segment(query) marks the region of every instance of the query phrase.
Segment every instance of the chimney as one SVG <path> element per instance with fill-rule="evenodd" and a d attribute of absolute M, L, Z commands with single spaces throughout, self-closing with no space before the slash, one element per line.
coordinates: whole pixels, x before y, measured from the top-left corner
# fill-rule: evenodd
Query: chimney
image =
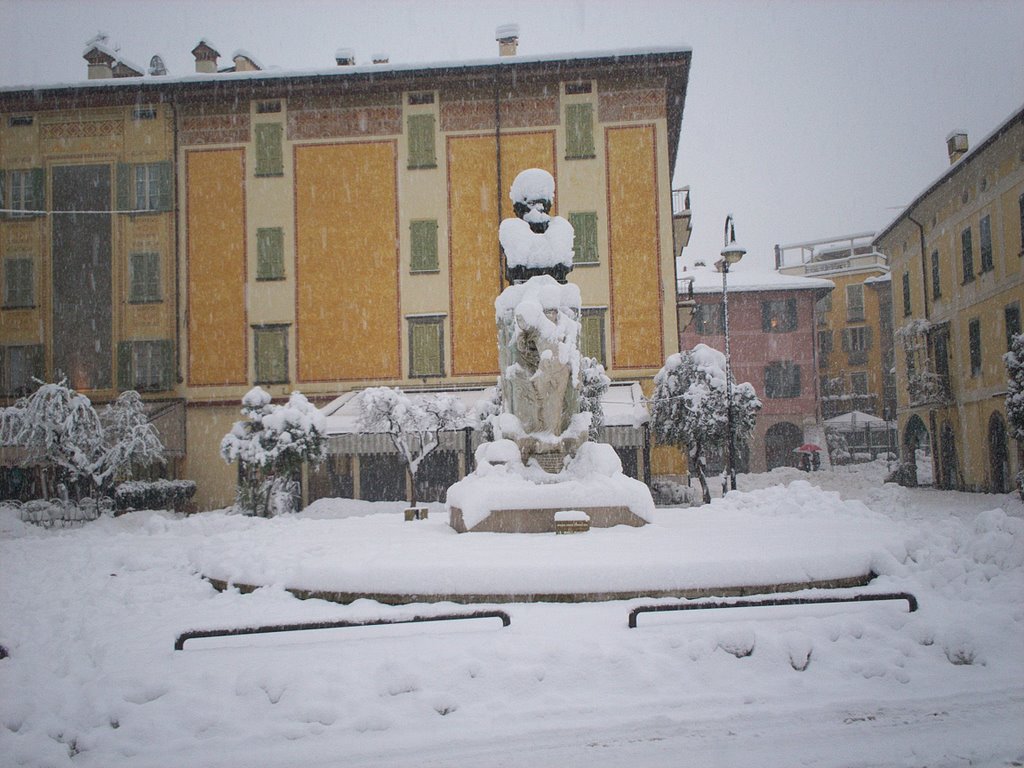
<path fill-rule="evenodd" d="M 355 57 L 354 50 L 350 48 L 339 48 L 335 54 L 335 58 L 337 66 L 351 66 L 355 65 Z"/>
<path fill-rule="evenodd" d="M 258 61 L 249 53 L 243 50 L 238 50 L 232 56 L 234 67 L 235 72 L 254 71 L 261 71 L 262 67 Z"/>
<path fill-rule="evenodd" d="M 958 161 L 962 156 L 968 152 L 968 136 L 966 131 L 958 130 L 953 130 L 946 138 L 947 149 L 949 160 L 951 165 Z"/>
<path fill-rule="evenodd" d="M 389 55 L 386 53 L 376 53 L 372 55 L 372 60 L 374 64 L 389 64 Z"/>
<path fill-rule="evenodd" d="M 517 24 L 512 23 L 498 26 L 495 32 L 495 37 L 499 45 L 499 56 L 516 56 L 519 37 L 519 28 Z"/>
<path fill-rule="evenodd" d="M 206 39 L 201 39 L 194 49 L 191 52 L 195 58 L 195 71 L 198 73 L 208 73 L 213 74 L 217 72 L 217 60 L 219 57 L 219 53 Z"/>

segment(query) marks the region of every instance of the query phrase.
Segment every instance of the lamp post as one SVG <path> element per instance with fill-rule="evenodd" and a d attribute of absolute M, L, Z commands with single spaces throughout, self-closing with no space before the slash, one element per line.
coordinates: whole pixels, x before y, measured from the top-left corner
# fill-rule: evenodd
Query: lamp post
<path fill-rule="evenodd" d="M 728 301 L 727 278 L 730 266 L 738 262 L 746 252 L 742 247 L 736 244 L 733 218 L 730 213 L 726 218 L 724 230 L 724 247 L 721 253 L 721 259 L 717 264 L 722 274 L 723 312 L 727 390 L 728 467 L 729 486 L 730 490 L 736 490 L 736 471 L 735 440 L 733 420 L 733 392 L 731 368 Z"/>

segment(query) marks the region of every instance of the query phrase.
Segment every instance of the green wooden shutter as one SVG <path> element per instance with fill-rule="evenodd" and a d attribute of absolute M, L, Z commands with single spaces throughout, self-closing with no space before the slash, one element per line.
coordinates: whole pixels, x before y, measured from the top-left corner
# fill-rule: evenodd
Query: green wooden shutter
<path fill-rule="evenodd" d="M 597 217 L 595 212 L 569 213 L 569 220 L 574 230 L 574 247 L 573 264 L 595 264 L 599 262 L 599 257 L 597 237 Z"/>
<path fill-rule="evenodd" d="M 430 114 L 422 114 L 420 115 L 410 115 L 407 120 L 408 132 L 408 169 L 436 167 L 434 116 Z"/>
<path fill-rule="evenodd" d="M 174 349 L 172 340 L 160 340 L 156 342 L 156 354 L 158 359 L 159 382 L 158 386 L 160 390 L 164 391 L 173 389 L 174 382 L 173 355 Z"/>
<path fill-rule="evenodd" d="M 173 207 L 173 171 L 171 161 L 155 163 L 157 175 L 157 185 L 158 189 L 156 210 L 161 211 L 170 211 Z"/>
<path fill-rule="evenodd" d="M 438 225 L 436 220 L 421 220 L 410 222 L 411 260 L 411 272 L 435 271 L 439 270 L 438 255 L 438 240 L 437 235 Z"/>
<path fill-rule="evenodd" d="M 439 376 L 443 375 L 443 363 L 441 351 L 442 338 L 441 340 L 442 322 L 414 322 L 410 323 L 411 358 L 410 377 L 418 377 Z"/>
<path fill-rule="evenodd" d="M 275 176 L 283 174 L 282 130 L 281 124 L 273 123 L 257 124 L 254 129 L 256 150 L 256 168 L 255 172 L 257 176 Z"/>
<path fill-rule="evenodd" d="M 123 341 L 118 343 L 117 348 L 117 386 L 120 391 L 129 390 L 134 388 L 133 362 L 133 344 L 129 341 Z"/>
<path fill-rule="evenodd" d="M 134 197 L 132 194 L 132 188 L 133 166 L 127 163 L 117 163 L 115 173 L 116 195 L 116 209 L 120 211 L 128 211 L 134 209 Z"/>
<path fill-rule="evenodd" d="M 32 168 L 29 174 L 31 198 L 32 196 L 31 206 L 32 210 L 45 211 L 46 207 L 45 194 L 45 172 L 43 168 Z M 44 214 L 35 214 L 39 216 Z"/>
<path fill-rule="evenodd" d="M 842 329 L 842 351 L 847 353 L 851 350 L 850 330 L 848 329 Z"/>
<path fill-rule="evenodd" d="M 7 208 L 6 171 L 0 169 L 0 211 Z M 0 217 L 7 217 L 6 213 L 0 213 Z"/>
<path fill-rule="evenodd" d="M 567 159 L 593 158 L 595 154 L 593 131 L 593 108 L 591 104 L 567 104 L 566 109 L 566 155 Z"/>
<path fill-rule="evenodd" d="M 864 329 L 864 350 L 866 351 L 871 349 L 873 344 L 873 328 L 870 326 L 866 326 Z"/>
<path fill-rule="evenodd" d="M 278 280 L 284 278 L 283 233 L 282 228 L 259 228 L 257 232 L 257 280 Z"/>
<path fill-rule="evenodd" d="M 580 350 L 582 355 L 593 358 L 603 365 L 605 364 L 604 355 L 604 318 L 602 313 L 596 312 L 585 312 L 581 318 L 581 329 Z"/>
<path fill-rule="evenodd" d="M 257 383 L 282 383 L 287 382 L 287 346 L 286 342 L 287 328 L 268 328 L 255 330 L 256 376 Z"/>

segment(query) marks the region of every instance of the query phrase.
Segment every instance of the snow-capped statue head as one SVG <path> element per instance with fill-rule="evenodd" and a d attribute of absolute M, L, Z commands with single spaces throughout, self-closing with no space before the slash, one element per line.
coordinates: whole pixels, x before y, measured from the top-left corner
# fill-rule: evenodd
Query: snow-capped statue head
<path fill-rule="evenodd" d="M 532 168 L 520 172 L 513 182 L 510 193 L 515 215 L 529 224 L 532 231 L 541 235 L 546 231 L 550 218 L 549 214 L 554 200 L 555 183 L 552 174 L 542 169 Z"/>
<path fill-rule="evenodd" d="M 520 172 L 513 182 L 510 193 L 516 218 L 509 218 L 502 221 L 499 228 L 499 238 L 505 257 L 507 279 L 511 282 L 522 282 L 538 275 L 551 275 L 560 283 L 566 282 L 566 274 L 572 270 L 574 232 L 570 223 L 562 217 L 550 215 L 554 199 L 555 182 L 551 174 L 543 169 L 533 168 Z"/>

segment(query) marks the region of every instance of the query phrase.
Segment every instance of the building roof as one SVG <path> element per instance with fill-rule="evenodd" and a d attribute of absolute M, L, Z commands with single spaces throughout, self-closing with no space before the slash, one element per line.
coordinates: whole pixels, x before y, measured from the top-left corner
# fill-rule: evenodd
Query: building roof
<path fill-rule="evenodd" d="M 733 268 L 728 273 L 727 286 L 730 293 L 751 292 L 807 290 L 830 291 L 835 287 L 831 280 L 783 274 L 773 270 L 753 269 L 748 270 Z M 710 294 L 722 292 L 722 274 L 711 266 L 696 266 L 679 273 L 678 278 L 681 283 L 693 277 L 693 294 Z"/>
<path fill-rule="evenodd" d="M 249 98 L 266 98 L 283 86 L 339 84 L 378 84 L 428 78 L 457 76 L 461 78 L 480 77 L 502 78 L 506 72 L 509 78 L 534 73 L 559 75 L 567 79 L 582 70 L 604 70 L 609 77 L 622 77 L 626 70 L 637 70 L 665 77 L 670 167 L 670 177 L 675 167 L 692 51 L 686 45 L 557 54 L 501 56 L 471 60 L 334 66 L 309 70 L 287 70 L 274 68 L 241 72 L 191 73 L 180 76 L 146 76 L 88 80 L 47 85 L 0 87 L 0 110 L 62 109 L 82 105 L 71 103 L 70 98 L 96 94 L 123 94 L 133 99 L 139 97 L 163 100 L 216 88 L 219 94 L 234 86 Z"/>
<path fill-rule="evenodd" d="M 948 167 L 886 226 L 880 231 L 873 241 L 876 245 L 894 230 L 903 220 L 908 218 L 914 209 L 933 193 L 940 186 L 946 182 L 978 157 L 992 144 L 1018 122 L 1024 122 L 1024 104 L 973 148 Z"/>

